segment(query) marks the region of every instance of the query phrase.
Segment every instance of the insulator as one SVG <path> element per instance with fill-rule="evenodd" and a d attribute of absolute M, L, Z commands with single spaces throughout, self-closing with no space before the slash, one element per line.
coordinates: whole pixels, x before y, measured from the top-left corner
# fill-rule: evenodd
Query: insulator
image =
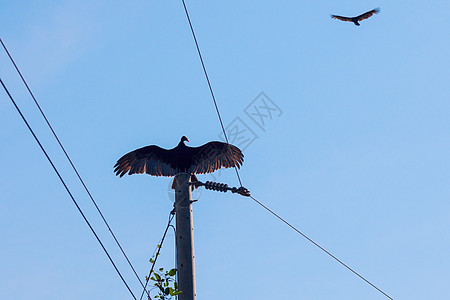
<path fill-rule="evenodd" d="M 228 186 L 227 184 L 219 183 L 218 188 L 220 191 L 225 192 L 228 190 Z"/>
<path fill-rule="evenodd" d="M 199 181 L 192 183 L 191 184 L 197 187 L 202 186 L 203 186 L 207 189 L 212 190 L 224 192 L 230 190 L 234 193 L 237 193 L 243 196 L 250 196 L 250 191 L 245 188 L 241 186 L 240 188 L 232 187 L 233 188 L 228 187 L 228 185 L 223 183 L 219 183 L 210 181 L 206 181 L 206 183 L 203 183 Z"/>

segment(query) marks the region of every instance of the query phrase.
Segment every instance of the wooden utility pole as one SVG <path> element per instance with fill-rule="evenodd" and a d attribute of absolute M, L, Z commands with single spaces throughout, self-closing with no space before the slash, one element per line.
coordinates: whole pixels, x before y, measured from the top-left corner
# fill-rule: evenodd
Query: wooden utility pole
<path fill-rule="evenodd" d="M 176 233 L 177 261 L 177 274 L 178 289 L 182 292 L 178 296 L 179 300 L 196 300 L 195 273 L 194 244 L 193 234 L 192 187 L 190 183 L 191 181 L 191 175 L 186 173 L 180 173 L 175 176 L 173 187 L 175 190 L 175 199 Z"/>

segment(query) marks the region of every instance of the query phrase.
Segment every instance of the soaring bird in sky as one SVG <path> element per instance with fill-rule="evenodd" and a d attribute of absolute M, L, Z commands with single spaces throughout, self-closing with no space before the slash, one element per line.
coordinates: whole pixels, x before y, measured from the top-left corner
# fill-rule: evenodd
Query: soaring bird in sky
<path fill-rule="evenodd" d="M 121 157 L 114 166 L 114 170 L 115 174 L 121 177 L 128 173 L 129 175 L 146 173 L 155 176 L 174 176 L 180 173 L 199 174 L 210 173 L 220 168 L 240 167 L 243 162 L 243 155 L 240 149 L 232 145 L 226 143 L 215 141 L 207 143 L 199 147 L 189 147 L 184 144 L 185 141 L 189 142 L 187 137 L 183 136 L 178 144 L 175 148 L 169 150 L 153 145 L 144 147 L 130 152 Z"/>
<path fill-rule="evenodd" d="M 331 15 L 331 18 L 336 19 L 338 19 L 342 21 L 353 22 L 355 25 L 360 26 L 359 21 L 361 21 L 367 19 L 373 15 L 378 13 L 380 12 L 380 8 L 376 8 L 372 10 L 364 13 L 358 16 L 354 17 L 348 17 L 335 15 Z"/>

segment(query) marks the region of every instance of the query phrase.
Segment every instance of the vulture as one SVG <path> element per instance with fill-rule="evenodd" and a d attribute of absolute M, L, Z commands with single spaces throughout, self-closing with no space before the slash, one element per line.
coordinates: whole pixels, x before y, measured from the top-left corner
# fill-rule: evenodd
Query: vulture
<path fill-rule="evenodd" d="M 210 173 L 222 167 L 226 168 L 235 167 L 240 168 L 243 162 L 243 155 L 240 149 L 232 145 L 226 143 L 215 141 L 210 142 L 198 147 L 189 147 L 184 144 L 185 141 L 189 142 L 187 137 L 183 136 L 178 144 L 175 148 L 169 150 L 153 145 L 144 147 L 130 152 L 121 157 L 114 166 L 114 171 L 116 175 L 121 177 L 128 173 L 129 175 L 146 173 L 155 176 L 174 176 L 180 173 L 188 173 L 192 175 Z"/>
<path fill-rule="evenodd" d="M 342 21 L 353 22 L 355 25 L 360 26 L 359 21 L 361 21 L 367 19 L 373 15 L 379 13 L 380 9 L 378 8 L 376 8 L 372 10 L 364 13 L 358 16 L 354 17 L 347 17 L 335 15 L 331 15 L 331 18 L 336 19 L 338 19 Z"/>

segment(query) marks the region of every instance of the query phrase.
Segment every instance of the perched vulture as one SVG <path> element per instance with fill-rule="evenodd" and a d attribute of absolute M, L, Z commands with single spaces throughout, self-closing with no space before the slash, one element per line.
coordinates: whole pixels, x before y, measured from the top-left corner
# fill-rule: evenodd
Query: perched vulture
<path fill-rule="evenodd" d="M 114 170 L 115 174 L 121 177 L 126 174 L 139 174 L 146 173 L 155 176 L 174 176 L 180 173 L 199 174 L 210 173 L 220 168 L 240 167 L 243 162 L 243 155 L 240 149 L 232 145 L 215 141 L 207 143 L 199 147 L 189 147 L 184 144 L 185 141 L 189 142 L 188 138 L 183 136 L 177 146 L 173 149 L 167 150 L 154 145 L 144 147 L 133 151 L 121 157 L 114 166 Z"/>
<path fill-rule="evenodd" d="M 370 17 L 374 14 L 375 14 L 379 13 L 380 9 L 378 8 L 376 8 L 372 10 L 364 13 L 358 16 L 354 17 L 347 17 L 335 15 L 331 15 L 331 18 L 336 19 L 338 19 L 342 21 L 353 22 L 355 25 L 360 26 L 360 25 L 358 22 L 369 18 Z"/>

